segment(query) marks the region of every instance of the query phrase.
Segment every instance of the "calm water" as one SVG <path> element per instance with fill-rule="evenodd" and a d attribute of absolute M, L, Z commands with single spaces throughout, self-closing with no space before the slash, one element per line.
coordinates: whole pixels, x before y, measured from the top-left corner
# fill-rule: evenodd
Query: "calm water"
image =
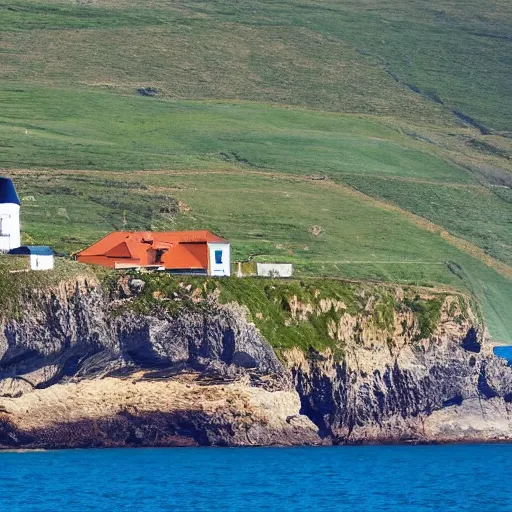
<path fill-rule="evenodd" d="M 0 511 L 13 512 L 24 511 L 110 511 L 156 512 L 161 511 L 349 511 L 456 511 L 501 512 L 512 511 L 510 477 L 512 473 L 512 445 L 468 446 L 296 448 L 285 449 L 265 448 L 243 449 L 161 449 L 89 450 L 0 454 Z"/>
<path fill-rule="evenodd" d="M 512 346 L 495 346 L 493 350 L 495 355 L 504 359 L 506 359 L 509 364 L 512 364 Z"/>

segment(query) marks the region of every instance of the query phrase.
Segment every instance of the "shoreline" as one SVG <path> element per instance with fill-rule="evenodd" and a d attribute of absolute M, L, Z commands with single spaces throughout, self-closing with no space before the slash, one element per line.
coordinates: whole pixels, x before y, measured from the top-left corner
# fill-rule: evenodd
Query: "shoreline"
<path fill-rule="evenodd" d="M 325 444 L 300 444 L 238 445 L 233 445 L 229 446 L 223 445 L 167 445 L 129 446 L 125 445 L 95 446 L 73 446 L 25 448 L 6 448 L 0 447 L 0 454 L 5 453 L 26 453 L 49 452 L 92 450 L 126 450 L 191 449 L 211 449 L 220 450 L 241 449 L 248 450 L 264 448 L 269 449 L 289 449 L 312 448 L 318 449 L 333 448 L 378 447 L 417 447 L 436 446 L 440 447 L 445 446 L 469 446 L 502 445 L 512 444 L 512 438 L 510 439 L 504 439 L 456 441 L 428 441 L 406 442 L 395 441 L 381 442 L 369 442 L 365 443 L 355 442 Z"/>

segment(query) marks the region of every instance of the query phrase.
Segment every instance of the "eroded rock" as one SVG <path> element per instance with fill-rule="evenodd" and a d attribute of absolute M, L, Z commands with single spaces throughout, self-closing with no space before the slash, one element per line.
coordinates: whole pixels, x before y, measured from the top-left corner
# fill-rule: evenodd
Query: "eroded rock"
<path fill-rule="evenodd" d="M 285 350 L 277 357 L 270 344 L 247 318 L 245 308 L 236 304 L 220 304 L 215 291 L 203 296 L 190 287 L 190 303 L 176 312 L 158 306 L 142 314 L 129 305 L 143 289 L 133 279 L 124 283 L 117 298 L 108 298 L 98 284 L 82 280 L 47 291 L 30 291 L 21 317 L 4 321 L 0 330 L 0 447 L 135 446 L 213 445 L 279 445 L 345 443 L 489 441 L 512 438 L 512 369 L 492 354 L 485 331 L 471 315 L 461 312 L 458 298 L 444 296 L 436 328 L 427 334 L 409 308 L 378 315 L 379 302 L 365 292 L 362 312 L 349 314 L 346 304 L 338 299 L 323 298 L 316 306 L 289 296 L 290 323 L 314 321 L 313 316 L 334 313 L 326 325 L 326 334 L 339 350 Z M 163 294 L 156 304 L 170 300 Z"/>

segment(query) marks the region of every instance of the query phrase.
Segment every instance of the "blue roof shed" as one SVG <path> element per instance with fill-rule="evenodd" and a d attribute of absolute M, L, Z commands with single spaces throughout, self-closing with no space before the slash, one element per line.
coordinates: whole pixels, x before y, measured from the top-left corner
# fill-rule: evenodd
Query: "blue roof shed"
<path fill-rule="evenodd" d="M 0 204 L 10 203 L 20 205 L 20 201 L 15 189 L 14 185 L 11 179 L 3 177 L 0 177 Z"/>
<path fill-rule="evenodd" d="M 47 246 L 22 246 L 17 248 L 11 249 L 8 254 L 23 255 L 32 255 L 47 256 L 51 256 L 54 254 L 51 248 Z"/>

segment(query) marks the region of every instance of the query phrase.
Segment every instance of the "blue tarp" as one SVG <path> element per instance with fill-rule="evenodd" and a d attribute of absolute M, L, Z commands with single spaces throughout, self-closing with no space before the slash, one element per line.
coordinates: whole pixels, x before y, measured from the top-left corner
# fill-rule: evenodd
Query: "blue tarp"
<path fill-rule="evenodd" d="M 20 201 L 15 189 L 14 185 L 11 179 L 3 177 L 0 177 L 0 203 L 11 203 L 15 204 L 20 205 Z"/>
<path fill-rule="evenodd" d="M 47 246 L 22 246 L 17 248 L 11 249 L 8 254 L 27 255 L 33 255 L 50 256 L 54 254 L 51 248 Z"/>

